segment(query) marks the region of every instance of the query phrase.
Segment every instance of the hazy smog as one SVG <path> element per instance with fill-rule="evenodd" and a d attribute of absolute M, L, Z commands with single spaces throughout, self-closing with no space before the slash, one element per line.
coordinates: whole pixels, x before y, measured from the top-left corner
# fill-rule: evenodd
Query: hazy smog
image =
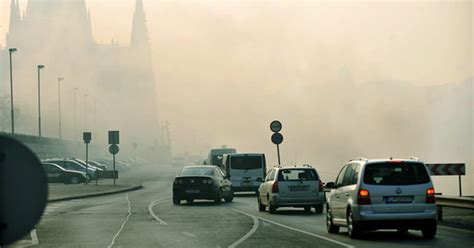
<path fill-rule="evenodd" d="M 106 143 L 107 130 L 119 129 L 123 132 L 124 155 L 134 142 L 144 154 L 150 145 L 170 145 L 172 155 L 183 154 L 206 156 L 209 149 L 226 145 L 242 152 L 264 152 L 270 165 L 277 164 L 276 149 L 270 140 L 269 123 L 276 118 L 283 123 L 282 164 L 310 164 L 317 167 L 324 181 L 333 181 L 344 162 L 357 157 L 379 158 L 416 156 L 427 162 L 466 162 L 465 194 L 474 194 L 473 100 L 474 52 L 473 1 L 366 2 L 356 1 L 143 1 L 151 55 L 133 51 L 132 31 L 135 0 L 100 1 L 90 0 L 85 3 L 90 17 L 90 24 L 79 23 L 82 17 L 71 14 L 65 22 L 57 22 L 58 15 L 45 18 L 32 29 L 30 37 L 23 37 L 14 56 L 15 100 L 17 133 L 37 134 L 37 64 L 46 65 L 41 71 L 41 95 L 43 136 L 58 138 L 58 77 L 65 78 L 61 81 L 62 135 L 68 139 L 80 139 L 83 130 L 93 131 L 93 142 Z M 2 49 L 0 84 L 0 131 L 10 131 L 10 97 L 8 52 Z M 6 49 L 10 22 L 10 0 L 0 0 L 0 48 Z M 26 0 L 20 0 L 20 14 L 34 20 L 34 13 L 28 13 Z M 58 1 L 42 1 L 47 12 L 61 7 Z M 445 187 L 458 179 L 445 177 L 434 182 Z M 76 133 L 74 133 L 74 88 L 76 88 Z M 83 27 L 91 27 L 92 38 L 76 34 L 89 32 Z M 139 73 L 149 69 L 152 64 L 152 76 Z M 90 70 L 92 63 L 101 73 Z M 141 83 L 146 81 L 154 82 L 154 86 Z M 43 35 L 58 32 L 64 35 Z M 116 66 L 106 67 L 112 61 Z"/>

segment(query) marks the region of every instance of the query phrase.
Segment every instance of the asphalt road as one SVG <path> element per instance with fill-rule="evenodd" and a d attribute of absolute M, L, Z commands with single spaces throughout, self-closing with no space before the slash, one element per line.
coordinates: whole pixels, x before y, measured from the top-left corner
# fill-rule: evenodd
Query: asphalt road
<path fill-rule="evenodd" d="M 273 247 L 399 247 L 474 247 L 474 231 L 439 226 L 437 238 L 430 240 L 424 240 L 419 231 L 411 231 L 406 235 L 400 235 L 395 231 L 380 231 L 367 233 L 361 240 L 352 240 L 347 237 L 346 231 L 343 227 L 340 234 L 328 234 L 325 227 L 325 214 L 305 213 L 302 209 L 282 208 L 274 215 L 258 211 L 255 197 L 251 195 L 240 195 L 235 197 L 233 202 L 216 205 L 208 201 L 197 201 L 192 204 L 173 205 L 171 201 L 171 188 L 174 169 L 167 172 L 160 170 L 155 178 L 149 174 L 142 190 L 108 196 L 53 203 L 48 206 L 42 219 L 30 236 L 21 242 L 21 246 L 48 247 Z"/>

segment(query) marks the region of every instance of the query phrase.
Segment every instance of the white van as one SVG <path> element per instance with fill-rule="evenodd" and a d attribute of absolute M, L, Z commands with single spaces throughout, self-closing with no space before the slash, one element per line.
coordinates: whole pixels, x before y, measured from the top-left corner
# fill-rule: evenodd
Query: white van
<path fill-rule="evenodd" d="M 265 177 L 266 173 L 266 164 L 265 155 L 262 153 L 236 153 L 232 154 L 228 154 L 224 155 L 223 160 L 223 164 L 226 176 L 230 178 L 234 192 L 243 191 L 252 191 L 256 192 Z"/>

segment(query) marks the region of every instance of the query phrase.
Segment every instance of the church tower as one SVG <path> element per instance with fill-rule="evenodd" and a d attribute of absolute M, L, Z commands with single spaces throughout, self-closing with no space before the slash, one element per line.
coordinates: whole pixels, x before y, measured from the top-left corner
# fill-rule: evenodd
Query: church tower
<path fill-rule="evenodd" d="M 131 43 L 130 43 L 132 48 L 144 48 L 149 49 L 149 40 L 148 31 L 146 25 L 146 21 L 144 9 L 142 0 L 136 0 L 134 16 L 133 17 L 133 21 L 131 37 Z"/>
<path fill-rule="evenodd" d="M 8 46 L 14 42 L 10 39 L 15 36 L 11 34 L 15 32 L 15 30 L 18 31 L 19 26 L 21 22 L 21 17 L 19 5 L 19 0 L 11 0 L 10 12 L 10 16 L 9 29 L 6 39 L 7 46 Z"/>

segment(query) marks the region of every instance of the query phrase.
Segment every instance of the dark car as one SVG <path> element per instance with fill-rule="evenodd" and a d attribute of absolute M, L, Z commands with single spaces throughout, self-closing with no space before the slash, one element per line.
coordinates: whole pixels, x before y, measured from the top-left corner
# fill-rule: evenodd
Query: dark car
<path fill-rule="evenodd" d="M 65 169 L 70 170 L 85 172 L 87 171 L 87 180 L 94 180 L 96 179 L 98 174 L 97 169 L 96 167 L 88 166 L 86 171 L 86 167 L 80 163 L 74 160 L 70 159 L 46 159 L 48 160 L 44 160 L 44 162 L 53 163 L 58 165 Z"/>
<path fill-rule="evenodd" d="M 224 198 L 226 202 L 232 202 L 234 194 L 231 187 L 231 183 L 219 167 L 211 165 L 198 165 L 196 166 L 187 166 L 182 169 L 179 174 L 175 177 L 173 187 L 173 202 L 176 206 L 180 204 L 181 200 L 185 200 L 189 203 L 193 202 L 196 199 L 200 199 L 213 200 L 217 204 L 221 203 L 222 198 Z"/>
<path fill-rule="evenodd" d="M 86 181 L 86 174 L 82 172 L 70 170 L 67 170 L 56 164 L 52 163 L 43 163 L 43 167 L 47 176 L 48 180 L 48 182 L 53 183 L 76 184 L 81 183 Z"/>

